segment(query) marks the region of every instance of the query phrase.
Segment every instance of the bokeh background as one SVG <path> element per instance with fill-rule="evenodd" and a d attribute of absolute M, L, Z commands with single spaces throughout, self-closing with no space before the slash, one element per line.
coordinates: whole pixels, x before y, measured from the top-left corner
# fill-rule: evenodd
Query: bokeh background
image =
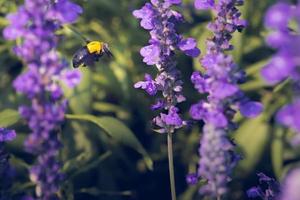
<path fill-rule="evenodd" d="M 83 77 L 79 86 L 74 90 L 66 90 L 66 95 L 70 102 L 69 117 L 63 125 L 61 135 L 64 146 L 59 158 L 64 164 L 63 170 L 68 175 L 60 193 L 64 200 L 115 200 L 126 199 L 137 200 L 170 199 L 166 142 L 166 135 L 156 133 L 152 130 L 151 119 L 157 114 L 150 111 L 152 99 L 142 91 L 133 88 L 133 84 L 143 78 L 145 72 L 155 74 L 157 68 L 145 66 L 138 50 L 147 43 L 150 34 L 139 26 L 139 21 L 132 16 L 132 11 L 141 7 L 147 1 L 141 0 L 76 0 L 85 9 L 78 22 L 71 27 L 66 27 L 58 32 L 63 38 L 58 49 L 62 55 L 71 61 L 73 53 L 85 43 L 70 29 L 75 29 L 88 38 L 108 42 L 115 57 L 111 60 L 104 58 L 93 67 L 81 69 Z M 280 180 L 289 168 L 299 161 L 300 151 L 291 148 L 287 142 L 291 132 L 276 124 L 274 119 L 277 109 L 291 100 L 287 82 L 274 87 L 268 86 L 260 77 L 260 70 L 268 61 L 273 52 L 265 45 L 264 37 L 267 33 L 263 26 L 264 11 L 276 0 L 246 0 L 241 10 L 249 24 L 245 31 L 234 35 L 233 43 L 235 47 L 233 53 L 235 60 L 248 74 L 247 82 L 240 87 L 253 99 L 261 101 L 265 106 L 265 112 L 255 119 L 247 120 L 238 115 L 235 120 L 239 125 L 239 129 L 231 134 L 232 138 L 238 145 L 238 150 L 243 158 L 234 172 L 228 199 L 233 200 L 247 199 L 245 195 L 246 190 L 257 183 L 256 172 L 263 172 Z M 12 52 L 13 42 L 7 42 L 0 35 L 0 125 L 14 128 L 18 134 L 18 138 L 7 146 L 12 153 L 11 161 L 17 172 L 17 181 L 14 185 L 12 191 L 17 194 L 33 190 L 33 185 L 29 182 L 27 170 L 34 162 L 34 157 L 23 150 L 23 140 L 29 132 L 25 122 L 19 119 L 16 111 L 20 103 L 25 103 L 25 99 L 14 91 L 11 83 L 26 67 Z M 197 155 L 202 124 L 191 122 L 190 126 L 177 131 L 174 136 L 174 147 L 176 186 L 178 195 L 180 200 L 200 199 L 197 195 L 198 186 L 187 186 L 185 179 L 186 174 L 196 171 L 198 159 Z M 178 9 L 184 14 L 186 22 L 179 26 L 179 32 L 196 38 L 203 55 L 205 52 L 205 39 L 211 35 L 206 28 L 208 21 L 212 19 L 212 13 L 194 10 L 193 0 L 184 0 L 182 7 Z M 190 77 L 193 71 L 202 69 L 197 59 L 192 59 L 182 54 L 177 54 L 178 68 L 182 71 L 184 82 L 184 93 L 188 100 L 180 105 L 186 119 L 190 119 L 188 114 L 189 106 L 201 98 L 190 82 Z M 1 30 L 7 25 L 6 14 L 15 11 L 21 0 L 0 0 L 0 26 Z M 85 120 L 72 118 L 72 114 L 86 116 Z M 149 170 L 153 160 L 153 170 Z"/>

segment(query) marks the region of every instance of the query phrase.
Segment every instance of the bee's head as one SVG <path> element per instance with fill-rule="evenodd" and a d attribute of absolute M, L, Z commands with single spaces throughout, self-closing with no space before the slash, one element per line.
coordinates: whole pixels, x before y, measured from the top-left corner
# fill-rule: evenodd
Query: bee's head
<path fill-rule="evenodd" d="M 109 57 L 113 57 L 113 54 L 111 52 L 107 43 L 103 43 L 103 52 Z"/>

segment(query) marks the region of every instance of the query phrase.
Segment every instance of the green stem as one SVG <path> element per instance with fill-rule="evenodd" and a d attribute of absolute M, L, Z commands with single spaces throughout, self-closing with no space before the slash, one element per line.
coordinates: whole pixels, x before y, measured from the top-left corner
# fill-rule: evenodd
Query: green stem
<path fill-rule="evenodd" d="M 173 133 L 168 133 L 167 139 L 168 151 L 169 170 L 170 183 L 171 187 L 171 192 L 172 200 L 176 200 L 176 192 L 175 185 L 174 170 L 173 153 L 172 135 L 172 134 Z"/>

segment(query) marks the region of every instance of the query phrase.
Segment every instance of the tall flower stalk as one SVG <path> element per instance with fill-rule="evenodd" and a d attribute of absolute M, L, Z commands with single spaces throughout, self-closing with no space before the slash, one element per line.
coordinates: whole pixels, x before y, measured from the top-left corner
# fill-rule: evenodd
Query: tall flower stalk
<path fill-rule="evenodd" d="M 13 130 L 6 129 L 4 128 L 0 128 L 0 178 L 1 176 L 0 183 L 0 199 L 3 200 L 9 200 L 10 198 L 9 193 L 8 195 L 7 191 L 12 183 L 13 172 L 12 168 L 9 163 L 9 155 L 7 151 L 5 150 L 4 146 L 6 142 L 9 142 L 15 139 L 16 135 L 16 132 Z"/>
<path fill-rule="evenodd" d="M 200 142 L 199 155 L 200 155 L 199 166 L 197 174 L 198 178 L 207 180 L 207 184 L 200 189 L 201 195 L 208 195 L 220 199 L 227 193 L 227 183 L 231 180 L 230 175 L 240 157 L 234 151 L 234 145 L 228 137 L 228 133 L 232 130 L 236 128 L 236 125 L 232 120 L 235 114 L 239 110 L 245 117 L 256 117 L 262 110 L 262 105 L 257 102 L 250 101 L 239 88 L 238 84 L 245 82 L 245 74 L 234 61 L 232 56 L 227 53 L 234 48 L 230 42 L 233 33 L 244 29 L 246 22 L 240 18 L 241 14 L 236 7 L 243 4 L 243 0 L 196 0 L 195 5 L 196 9 L 211 9 L 215 14 L 215 18 L 207 27 L 213 34 L 212 38 L 207 39 L 206 44 L 207 53 L 201 58 L 200 62 L 206 72 L 203 73 L 198 71 L 193 73 L 191 80 L 200 94 L 207 94 L 207 100 L 201 100 L 190 108 L 190 113 L 193 119 L 198 120 L 203 120 L 205 124 L 203 128 L 203 134 Z"/>
<path fill-rule="evenodd" d="M 9 40 L 18 40 L 17 46 L 13 49 L 15 54 L 22 59 L 27 66 L 27 70 L 16 79 L 13 84 L 17 92 L 24 94 L 30 101 L 30 105 L 21 105 L 19 108 L 20 115 L 27 121 L 32 132 L 25 141 L 25 147 L 28 152 L 37 155 L 37 162 L 30 170 L 30 180 L 36 184 L 36 194 L 37 198 L 43 200 L 58 199 L 57 193 L 60 185 L 63 179 L 63 175 L 60 171 L 61 165 L 56 158 L 62 145 L 59 139 L 60 124 L 64 121 L 64 116 L 67 106 L 67 101 L 64 99 L 62 90 L 59 81 L 65 82 L 68 86 L 72 87 L 79 82 L 80 74 L 76 71 L 68 71 L 66 67 L 70 66 L 66 60 L 62 59 L 56 49 L 59 39 L 55 32 L 65 24 L 74 22 L 82 11 L 81 7 L 68 0 L 26 0 L 24 5 L 20 6 L 17 12 L 9 14 L 6 18 L 10 21 L 10 25 L 6 27 L 3 33 L 5 38 Z"/>
<path fill-rule="evenodd" d="M 172 135 L 176 129 L 178 129 L 185 125 L 185 121 L 180 116 L 177 104 L 186 100 L 182 92 L 183 81 L 181 79 L 181 73 L 176 67 L 175 50 L 179 50 L 192 57 L 197 57 L 200 53 L 199 49 L 196 46 L 196 40 L 192 38 L 188 38 L 186 39 L 176 32 L 176 25 L 183 20 L 183 16 L 178 12 L 171 9 L 171 5 L 177 5 L 181 4 L 181 0 L 151 0 L 151 3 L 146 3 L 140 10 L 136 10 L 132 13 L 136 18 L 141 19 L 141 26 L 150 32 L 151 37 L 149 41 L 149 44 L 141 49 L 140 53 L 143 57 L 143 61 L 148 65 L 155 65 L 158 73 L 154 79 L 148 74 L 145 75 L 145 80 L 136 83 L 133 87 L 143 89 L 151 96 L 156 96 L 160 93 L 163 94 L 156 98 L 156 102 L 151 107 L 152 110 L 162 110 L 160 114 L 153 119 L 153 123 L 158 127 L 157 132 L 167 134 L 168 142 L 168 148 L 169 166 L 171 187 L 172 199 L 176 199 L 172 149 Z"/>

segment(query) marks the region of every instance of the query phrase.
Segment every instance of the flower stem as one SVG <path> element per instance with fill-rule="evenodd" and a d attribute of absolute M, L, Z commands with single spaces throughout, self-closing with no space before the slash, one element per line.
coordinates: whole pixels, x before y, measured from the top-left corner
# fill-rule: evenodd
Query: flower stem
<path fill-rule="evenodd" d="M 175 185 L 174 170 L 173 153 L 172 135 L 172 134 L 173 133 L 168 133 L 167 139 L 168 151 L 169 170 L 170 183 L 171 187 L 171 192 L 172 200 L 176 200 L 176 192 Z"/>

